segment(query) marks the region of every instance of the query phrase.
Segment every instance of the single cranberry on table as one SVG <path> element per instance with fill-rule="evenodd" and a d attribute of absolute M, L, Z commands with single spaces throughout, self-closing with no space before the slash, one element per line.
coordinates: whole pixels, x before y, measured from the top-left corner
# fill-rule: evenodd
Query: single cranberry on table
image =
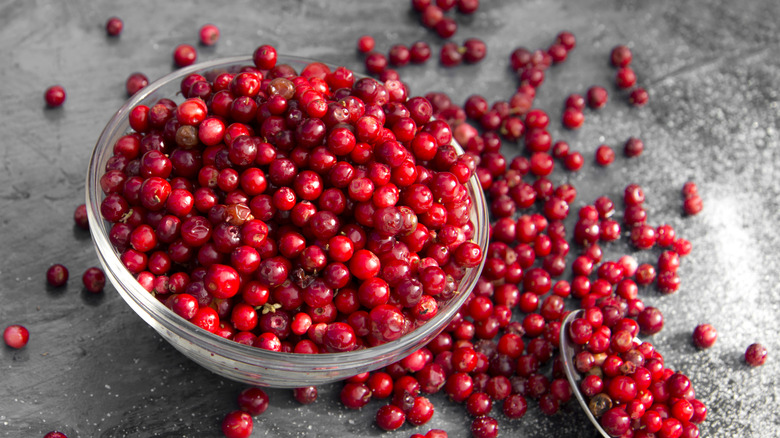
<path fill-rule="evenodd" d="M 17 324 L 13 324 L 6 326 L 3 332 L 3 339 L 7 346 L 16 349 L 20 349 L 27 345 L 29 338 L 29 333 L 28 329 L 21 325 Z"/>
<path fill-rule="evenodd" d="M 59 107 L 64 103 L 66 99 L 66 95 L 65 90 L 62 86 L 58 85 L 54 85 L 48 88 L 47 88 L 44 94 L 44 98 L 48 107 L 53 108 Z"/>
<path fill-rule="evenodd" d="M 181 44 L 174 49 L 173 56 L 174 64 L 178 67 L 183 67 L 191 65 L 196 62 L 197 56 L 197 50 L 194 46 L 187 44 Z"/>
<path fill-rule="evenodd" d="M 67 282 L 69 275 L 69 271 L 64 265 L 60 264 L 55 264 L 50 267 L 47 271 L 46 276 L 48 284 L 53 287 L 60 287 L 64 286 Z"/>
<path fill-rule="evenodd" d="M 269 405 L 269 399 L 267 393 L 260 388 L 254 387 L 248 387 L 239 394 L 237 401 L 241 410 L 253 416 L 259 415 L 265 412 Z"/>
<path fill-rule="evenodd" d="M 700 349 L 705 349 L 709 348 L 713 346 L 717 339 L 717 332 L 715 328 L 710 324 L 701 324 L 696 326 L 693 332 L 692 336 L 693 342 L 696 347 Z"/>
<path fill-rule="evenodd" d="M 250 414 L 241 410 L 237 410 L 229 413 L 225 416 L 222 422 L 221 428 L 225 438 L 247 438 L 252 435 L 253 425 L 253 420 Z"/>
<path fill-rule="evenodd" d="M 754 343 L 749 346 L 746 351 L 744 355 L 745 361 L 749 366 L 753 367 L 757 367 L 763 365 L 766 361 L 768 353 L 766 347 L 758 343 Z"/>
<path fill-rule="evenodd" d="M 84 286 L 87 291 L 94 294 L 101 293 L 106 284 L 106 280 L 104 272 L 99 268 L 95 267 L 91 267 L 86 270 L 82 276 L 82 282 Z"/>
<path fill-rule="evenodd" d="M 200 28 L 199 33 L 199 39 L 201 44 L 205 46 L 211 46 L 217 43 L 218 39 L 219 41 L 220 33 L 219 28 L 213 24 L 205 24 Z"/>
<path fill-rule="evenodd" d="M 120 35 L 123 29 L 123 21 L 118 17 L 110 17 L 107 21 L 105 26 L 108 36 L 115 37 Z"/>

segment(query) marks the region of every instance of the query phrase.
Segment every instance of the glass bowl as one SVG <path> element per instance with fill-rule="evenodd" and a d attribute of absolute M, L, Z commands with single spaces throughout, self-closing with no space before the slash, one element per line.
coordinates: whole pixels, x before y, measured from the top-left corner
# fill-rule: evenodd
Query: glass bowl
<path fill-rule="evenodd" d="M 276 352 L 245 345 L 226 339 L 200 328 L 177 315 L 141 286 L 121 262 L 118 252 L 109 241 L 110 224 L 100 216 L 100 203 L 104 197 L 99 182 L 117 139 L 130 131 L 128 116 L 133 107 L 140 104 L 150 105 L 162 98 L 169 98 L 180 103 L 183 99 L 179 92 L 181 79 L 196 72 L 205 76 L 253 64 L 250 55 L 220 59 L 183 68 L 167 75 L 147 86 L 132 97 L 115 113 L 102 132 L 91 156 L 86 183 L 87 210 L 91 233 L 98 257 L 108 278 L 120 295 L 134 311 L 176 349 L 200 365 L 226 378 L 253 385 L 291 388 L 329 383 L 383 367 L 399 360 L 423 346 L 441 332 L 454 316 L 476 284 L 485 261 L 477 267 L 468 269 L 458 287 L 458 293 L 448 302 L 440 307 L 436 316 L 418 328 L 396 340 L 374 347 L 349 352 L 316 354 L 301 354 Z M 473 202 L 471 217 L 475 227 L 474 241 L 487 253 L 489 221 L 485 197 L 475 176 L 468 181 L 467 187 Z M 287 64 L 299 71 L 313 60 L 279 55 L 278 64 Z M 459 154 L 462 149 L 456 144 Z"/>

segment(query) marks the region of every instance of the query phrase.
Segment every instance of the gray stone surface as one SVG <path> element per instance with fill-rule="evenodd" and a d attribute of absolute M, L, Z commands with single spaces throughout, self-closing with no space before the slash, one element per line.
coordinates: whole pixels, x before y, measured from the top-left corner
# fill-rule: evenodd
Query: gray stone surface
<path fill-rule="evenodd" d="M 694 244 L 693 254 L 682 261 L 680 293 L 662 297 L 650 289 L 641 291 L 645 302 L 663 309 L 667 327 L 652 339 L 673 367 L 687 372 L 710 411 L 701 436 L 778 437 L 780 293 L 778 286 L 780 163 L 778 91 L 780 84 L 780 5 L 774 0 L 728 1 L 484 0 L 478 14 L 462 21 L 456 40 L 477 36 L 488 42 L 489 55 L 482 64 L 446 70 L 434 62 L 401 70 L 414 95 L 443 90 L 460 103 L 471 93 L 481 93 L 490 101 L 509 98 L 516 84 L 507 67 L 507 55 L 516 47 L 545 48 L 563 28 L 574 32 L 579 42 L 566 64 L 552 68 L 539 92 L 538 105 L 552 113 L 554 138 L 566 140 L 589 160 L 580 174 L 555 171 L 554 180 L 574 182 L 579 191 L 576 208 L 604 193 L 619 201 L 624 185 L 633 182 L 644 186 L 651 224 L 669 223 Z M 313 57 L 361 69 L 353 47 L 360 34 L 372 34 L 383 52 L 396 42 L 430 41 L 436 50 L 442 42 L 416 22 L 406 0 L 382 2 L 348 1 L 124 2 L 0 0 L 0 264 L 0 326 L 18 322 L 30 328 L 31 342 L 23 350 L 0 349 L 0 437 L 38 437 L 55 428 L 73 437 L 219 437 L 218 425 L 243 387 L 205 371 L 176 352 L 126 306 L 110 286 L 102 296 L 89 296 L 79 284 L 82 271 L 98 263 L 88 234 L 74 228 L 71 216 L 76 205 L 82 202 L 87 161 L 101 129 L 124 100 L 124 80 L 138 70 L 154 79 L 172 71 L 171 52 L 177 43 L 196 43 L 199 25 L 213 21 L 223 32 L 216 47 L 200 50 L 200 60 L 250 53 L 260 43 L 274 43 L 282 53 Z M 339 384 L 321 388 L 321 399 L 310 407 L 298 407 L 287 390 L 270 390 L 271 408 L 256 422 L 253 437 L 407 436 L 434 427 L 447 429 L 453 437 L 468 436 L 469 420 L 463 408 L 435 395 L 436 415 L 428 426 L 383 434 L 372 423 L 378 400 L 359 412 L 343 410 L 337 403 Z M 566 437 L 592 436 L 592 429 L 573 402 L 555 417 L 544 417 L 533 404 L 524 420 L 511 422 L 498 415 L 503 436 Z M 639 83 L 647 87 L 652 99 L 644 109 L 631 108 L 611 84 L 614 72 L 607 62 L 610 48 L 622 42 L 633 48 Z M 571 92 L 583 92 L 592 84 L 603 84 L 612 92 L 609 106 L 600 112 L 587 111 L 585 127 L 576 132 L 564 132 L 559 123 L 562 99 Z M 619 147 L 630 135 L 640 136 L 648 146 L 641 158 L 629 160 L 619 155 L 615 164 L 604 171 L 590 161 L 600 142 Z M 697 182 L 705 204 L 704 212 L 693 218 L 682 217 L 680 187 L 687 179 Z M 710 351 L 695 351 L 689 333 L 700 322 L 711 322 L 721 334 Z M 60 261 L 68 266 L 72 279 L 62 291 L 45 287 L 45 268 Z M 747 345 L 760 341 L 770 349 L 766 366 L 750 370 L 741 359 Z M 69 92 L 63 109 L 44 109 L 43 90 L 58 82 Z M 119 39 L 107 39 L 103 25 L 112 14 L 124 18 L 125 30 Z M 607 246 L 607 258 L 629 250 L 623 243 Z M 637 254 L 640 261 L 653 261 L 656 251 Z"/>

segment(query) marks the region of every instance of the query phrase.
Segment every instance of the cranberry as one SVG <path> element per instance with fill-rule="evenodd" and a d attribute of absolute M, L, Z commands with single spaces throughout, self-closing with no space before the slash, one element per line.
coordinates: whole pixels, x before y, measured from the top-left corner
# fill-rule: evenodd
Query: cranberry
<path fill-rule="evenodd" d="M 66 99 L 66 95 L 65 90 L 62 86 L 58 85 L 54 85 L 48 88 L 47 88 L 44 94 L 44 98 L 48 106 L 52 108 L 58 107 L 62 105 Z"/>
<path fill-rule="evenodd" d="M 472 436 L 475 438 L 494 438 L 498 436 L 499 432 L 499 426 L 497 420 L 492 417 L 486 415 L 477 418 L 472 422 L 471 429 Z"/>
<path fill-rule="evenodd" d="M 45 434 L 43 438 L 67 438 L 67 437 L 64 433 L 57 431 L 50 431 L 46 435 Z"/>
<path fill-rule="evenodd" d="M 607 90 L 603 87 L 599 86 L 593 86 L 588 89 L 586 94 L 587 104 L 590 108 L 597 109 L 604 107 L 606 105 L 608 98 L 608 94 Z"/>
<path fill-rule="evenodd" d="M 460 64 L 463 60 L 463 55 L 461 54 L 459 46 L 456 44 L 451 42 L 447 42 L 442 45 L 440 52 L 440 61 L 443 66 L 448 67 L 453 67 Z"/>
<path fill-rule="evenodd" d="M 527 402 L 524 396 L 520 394 L 512 394 L 504 400 L 502 404 L 502 408 L 504 415 L 511 419 L 518 419 L 524 416 L 527 410 Z"/>
<path fill-rule="evenodd" d="M 631 137 L 624 143 L 624 155 L 627 157 L 636 157 L 642 154 L 644 150 L 644 143 L 639 139 L 635 137 Z"/>
<path fill-rule="evenodd" d="M 375 45 L 375 41 L 373 37 L 369 35 L 364 35 L 358 38 L 357 45 L 357 50 L 362 53 L 368 53 L 374 50 Z"/>
<path fill-rule="evenodd" d="M 402 409 L 394 405 L 390 404 L 382 407 L 377 411 L 376 420 L 377 425 L 384 430 L 388 431 L 395 430 L 401 427 L 406 419 L 406 415 Z"/>
<path fill-rule="evenodd" d="M 305 387 L 297 388 L 293 389 L 293 396 L 295 400 L 299 403 L 304 405 L 314 403 L 318 396 L 318 391 L 316 386 L 307 386 Z"/>
<path fill-rule="evenodd" d="M 745 361 L 749 366 L 756 367 L 760 366 L 764 364 L 767 358 L 767 349 L 762 345 L 758 343 L 750 344 L 745 353 Z"/>
<path fill-rule="evenodd" d="M 642 106 L 646 104 L 649 99 L 648 92 L 644 88 L 638 87 L 631 91 L 629 97 L 629 101 L 632 105 L 637 106 Z"/>
<path fill-rule="evenodd" d="M 197 52 L 196 48 L 188 44 L 181 44 L 175 48 L 173 54 L 173 58 L 174 62 L 177 67 L 183 67 L 191 65 L 196 61 L 197 57 Z"/>
<path fill-rule="evenodd" d="M 610 54 L 610 60 L 613 66 L 621 68 L 626 67 L 631 63 L 632 59 L 632 55 L 631 51 L 627 46 L 623 45 L 618 45 L 613 48 Z"/>
<path fill-rule="evenodd" d="M 63 265 L 59 264 L 55 264 L 50 267 L 47 271 L 46 276 L 48 284 L 53 287 L 60 287 L 65 285 L 67 281 L 69 276 L 69 272 L 67 268 Z"/>
<path fill-rule="evenodd" d="M 108 37 L 109 36 L 115 37 L 120 35 L 123 29 L 123 22 L 120 18 L 116 17 L 110 17 L 107 21 L 105 26 Z"/>
<path fill-rule="evenodd" d="M 626 89 L 630 88 L 636 84 L 637 78 L 635 72 L 631 68 L 626 66 L 618 69 L 616 75 L 616 84 L 619 88 Z"/>
<path fill-rule="evenodd" d="M 266 411 L 269 405 L 268 396 L 261 388 L 253 387 L 249 387 L 241 392 L 238 397 L 238 404 L 242 411 L 244 411 L 253 416 L 259 415 Z"/>
<path fill-rule="evenodd" d="M 642 311 L 637 318 L 637 322 L 639 325 L 641 332 L 645 334 L 652 335 L 658 333 L 663 327 L 663 316 L 659 309 L 649 306 Z"/>
<path fill-rule="evenodd" d="M 706 349 L 711 347 L 715 342 L 717 338 L 717 333 L 714 327 L 710 324 L 701 324 L 696 326 L 693 332 L 692 336 L 693 342 L 696 347 L 700 349 Z"/>
<path fill-rule="evenodd" d="M 10 347 L 16 349 L 21 349 L 29 342 L 29 332 L 23 325 L 13 324 L 6 327 L 3 332 L 3 338 L 5 343 Z"/>
<path fill-rule="evenodd" d="M 223 420 L 222 425 L 222 432 L 226 438 L 247 438 L 252 434 L 253 426 L 253 420 L 250 414 L 241 410 L 236 410 L 227 414 Z"/>
<path fill-rule="evenodd" d="M 688 197 L 684 200 L 683 205 L 683 211 L 688 215 L 695 215 L 699 213 L 703 208 L 703 202 L 701 197 L 697 195 L 693 195 L 695 196 Z"/>
<path fill-rule="evenodd" d="M 211 24 L 205 24 L 200 28 L 199 35 L 200 43 L 205 46 L 211 46 L 217 43 L 219 38 L 220 34 L 219 28 L 215 25 Z"/>
<path fill-rule="evenodd" d="M 137 72 L 131 74 L 126 81 L 126 91 L 128 96 L 132 96 L 140 90 L 148 85 L 149 81 L 147 77 L 142 73 Z"/>
<path fill-rule="evenodd" d="M 600 145 L 596 150 L 595 155 L 596 163 L 604 167 L 608 166 L 614 162 L 615 158 L 615 152 L 610 146 L 606 145 Z"/>
<path fill-rule="evenodd" d="M 88 292 L 95 294 L 102 292 L 105 285 L 106 281 L 105 275 L 101 269 L 96 267 L 92 267 L 87 269 L 84 273 L 82 277 L 82 281 L 85 288 Z"/>
<path fill-rule="evenodd" d="M 465 50 L 463 56 L 463 60 L 468 63 L 476 63 L 482 60 L 486 56 L 487 48 L 486 44 L 481 40 L 474 38 L 469 39 L 465 40 L 463 46 Z"/>
<path fill-rule="evenodd" d="M 599 420 L 600 423 L 607 433 L 612 436 L 621 436 L 630 430 L 630 418 L 622 407 L 616 407 L 606 411 Z"/>

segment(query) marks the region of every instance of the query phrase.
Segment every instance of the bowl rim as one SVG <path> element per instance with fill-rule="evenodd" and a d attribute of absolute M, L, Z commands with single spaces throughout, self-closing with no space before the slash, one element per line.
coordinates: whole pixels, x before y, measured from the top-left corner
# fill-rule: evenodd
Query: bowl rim
<path fill-rule="evenodd" d="M 92 239 L 99 259 L 114 287 L 139 315 L 157 331 L 160 331 L 152 321 L 163 325 L 167 331 L 191 342 L 196 338 L 198 347 L 231 360 L 265 368 L 294 369 L 298 371 L 339 368 L 364 364 L 369 357 L 379 360 L 418 343 L 422 339 L 437 329 L 443 330 L 474 287 L 485 264 L 488 241 L 489 220 L 485 195 L 475 175 L 466 183 L 473 201 L 472 212 L 476 215 L 474 241 L 483 249 L 483 257 L 479 266 L 474 268 L 476 273 L 465 291 L 459 286 L 455 297 L 450 300 L 445 312 L 438 312 L 436 316 L 398 339 L 376 346 L 345 352 L 308 354 L 277 352 L 242 344 L 222 337 L 199 327 L 177 315 L 138 283 L 133 275 L 123 265 L 116 250 L 108 239 L 106 221 L 102 219 L 99 206 L 104 195 L 100 187 L 99 180 L 104 171 L 103 164 L 99 159 L 112 150 L 115 139 L 128 132 L 126 126 L 128 113 L 138 104 L 151 97 L 163 87 L 194 73 L 202 73 L 222 67 L 227 68 L 242 65 L 253 65 L 251 56 L 232 56 L 199 63 L 173 71 L 152 82 L 127 100 L 113 115 L 102 131 L 91 154 L 86 181 L 86 204 Z M 279 55 L 277 65 L 294 63 L 304 65 L 314 62 L 325 64 L 333 70 L 336 66 L 319 60 L 295 56 Z M 453 137 L 452 143 L 461 155 L 463 150 Z M 141 314 L 136 306 L 143 308 L 145 314 Z M 459 303 L 455 307 L 449 303 Z"/>

